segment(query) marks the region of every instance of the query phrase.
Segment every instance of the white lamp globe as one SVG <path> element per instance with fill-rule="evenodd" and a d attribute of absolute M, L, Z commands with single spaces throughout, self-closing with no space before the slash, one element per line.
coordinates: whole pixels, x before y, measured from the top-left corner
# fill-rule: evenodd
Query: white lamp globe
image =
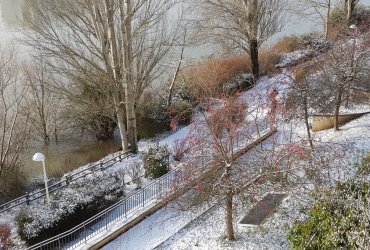
<path fill-rule="evenodd" d="M 41 153 L 38 153 L 34 154 L 34 155 L 32 159 L 34 160 L 32 161 L 41 161 L 45 159 L 45 156 Z"/>

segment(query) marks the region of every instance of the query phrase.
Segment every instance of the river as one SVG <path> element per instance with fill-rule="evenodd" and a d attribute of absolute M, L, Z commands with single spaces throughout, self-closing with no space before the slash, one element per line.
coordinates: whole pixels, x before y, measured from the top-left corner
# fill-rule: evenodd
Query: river
<path fill-rule="evenodd" d="M 58 175 L 61 169 L 67 169 L 74 164 L 85 164 L 90 161 L 95 161 L 114 151 L 118 150 L 119 146 L 115 141 L 107 142 L 98 142 L 91 140 L 70 140 L 62 140 L 57 143 L 52 143 L 48 146 L 36 146 L 29 154 L 27 158 L 24 162 L 25 169 L 28 176 L 37 176 L 42 174 L 42 172 L 40 164 L 32 161 L 30 156 L 37 151 L 41 151 L 46 155 L 47 161 L 47 171 L 53 175 Z M 0 0 L 0 42 L 11 41 L 16 37 L 20 36 L 17 30 L 21 25 L 22 15 L 28 11 L 27 6 L 24 0 Z M 295 22 L 286 26 L 284 30 L 272 38 L 269 42 L 271 43 L 282 37 L 293 34 L 297 35 L 312 31 L 319 31 L 323 29 L 316 22 L 305 20 L 300 22 Z M 195 48 L 187 48 L 185 58 L 197 59 L 212 54 L 213 52 L 210 46 L 205 45 Z M 370 0 L 365 0 L 361 2 L 370 5 Z M 21 49 L 27 57 L 27 51 L 20 48 Z"/>

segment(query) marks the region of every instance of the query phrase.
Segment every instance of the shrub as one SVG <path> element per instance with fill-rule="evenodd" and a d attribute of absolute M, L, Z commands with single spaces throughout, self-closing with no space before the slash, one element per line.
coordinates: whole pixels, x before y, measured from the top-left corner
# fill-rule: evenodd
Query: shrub
<path fill-rule="evenodd" d="M 261 50 L 259 54 L 260 72 L 261 75 L 270 75 L 277 72 L 277 70 L 276 66 L 279 62 L 281 57 L 281 54 L 276 52 L 272 49 L 264 49 L 266 50 Z"/>
<path fill-rule="evenodd" d="M 325 40 L 323 36 L 321 34 L 315 33 L 306 33 L 308 34 L 304 34 L 300 37 L 301 41 L 301 44 L 305 46 L 305 47 L 309 46 L 308 47 L 316 52 L 321 53 L 323 53 L 327 51 L 332 48 L 333 45 L 332 42 Z"/>
<path fill-rule="evenodd" d="M 296 222 L 292 229 L 288 232 L 288 238 L 293 249 L 367 249 L 367 245 L 370 240 L 370 231 L 368 227 L 368 218 L 367 216 L 369 207 L 370 184 L 363 182 L 348 181 L 340 184 L 334 189 L 326 190 L 316 196 L 314 205 L 307 220 L 300 222 Z"/>
<path fill-rule="evenodd" d="M 149 91 L 144 93 L 137 108 L 138 137 L 139 138 L 149 138 L 155 136 L 156 133 L 160 133 L 169 130 L 170 119 L 169 112 L 167 108 L 166 99 L 160 97 L 165 94 L 150 92 Z"/>
<path fill-rule="evenodd" d="M 32 205 L 20 211 L 16 218 L 18 226 L 19 234 L 23 240 L 30 244 L 34 244 L 43 240 L 47 239 L 72 228 L 115 202 L 123 196 L 122 175 L 119 171 L 106 173 L 100 172 L 94 173 L 84 178 L 70 184 L 68 188 L 63 189 L 52 194 L 50 205 L 38 204 Z"/>
<path fill-rule="evenodd" d="M 188 152 L 188 147 L 187 143 L 185 139 L 179 139 L 181 140 L 176 140 L 174 144 L 173 145 L 173 159 L 176 161 L 181 161 L 184 156 L 186 152 L 187 150 Z"/>
<path fill-rule="evenodd" d="M 144 164 L 145 174 L 145 178 L 154 179 L 161 177 L 169 171 L 169 151 L 167 147 L 162 147 L 158 145 L 160 144 L 157 144 L 153 147 L 149 148 L 148 153 L 144 154 L 143 158 Z"/>
<path fill-rule="evenodd" d="M 130 164 L 127 169 L 127 173 L 131 179 L 131 181 L 135 184 L 137 189 L 141 188 L 142 182 L 142 167 L 140 163 L 139 162 L 135 162 L 131 164 Z"/>
<path fill-rule="evenodd" d="M 275 53 L 280 54 L 292 52 L 294 51 L 302 48 L 302 42 L 300 37 L 296 36 L 290 36 L 288 37 L 284 37 L 277 42 L 272 48 L 271 50 Z"/>
<path fill-rule="evenodd" d="M 0 224 L 0 249 L 7 249 L 13 245 L 13 243 L 11 239 L 11 230 L 10 225 L 6 224 Z"/>
<path fill-rule="evenodd" d="M 180 100 L 173 103 L 172 104 L 170 108 L 170 113 L 172 118 L 175 119 L 178 125 L 185 125 L 190 124 L 193 113 L 193 107 L 191 102 L 186 100 Z"/>
<path fill-rule="evenodd" d="M 246 73 L 250 72 L 251 65 L 249 57 L 246 55 L 237 55 L 232 57 L 224 58 L 215 58 L 213 57 L 206 59 L 197 65 L 190 68 L 182 72 L 182 76 L 181 77 L 189 81 L 192 87 L 191 94 L 193 98 L 198 100 L 204 97 L 216 96 L 220 91 L 221 85 L 230 81 L 237 75 L 242 73 Z"/>

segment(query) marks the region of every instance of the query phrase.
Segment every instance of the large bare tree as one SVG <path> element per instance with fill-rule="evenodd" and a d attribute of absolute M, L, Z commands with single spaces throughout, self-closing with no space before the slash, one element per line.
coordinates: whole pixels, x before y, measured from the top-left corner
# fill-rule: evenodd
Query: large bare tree
<path fill-rule="evenodd" d="M 24 99 L 27 91 L 21 82 L 21 75 L 19 71 L 19 66 L 15 49 L 8 45 L 5 47 L 0 47 L 0 176 L 6 171 L 10 171 L 20 166 L 21 162 L 29 148 L 30 136 L 31 131 L 28 116 L 24 114 Z"/>
<path fill-rule="evenodd" d="M 82 79 L 86 82 L 90 81 L 93 87 L 100 88 L 113 99 L 115 112 L 124 150 L 128 150 L 130 143 L 132 152 L 137 151 L 137 130 L 135 110 L 142 92 L 161 74 L 161 62 L 166 56 L 177 37 L 176 32 L 176 25 L 168 25 L 166 14 L 177 2 L 177 0 L 160 0 L 156 1 L 146 0 L 106 0 L 102 1 L 94 0 L 64 0 L 60 1 L 46 0 L 32 1 L 33 11 L 26 22 L 32 31 L 27 34 L 27 42 L 49 59 L 50 66 L 67 79 Z M 96 79 L 104 83 L 104 87 L 97 83 Z M 68 86 L 67 82 L 62 85 Z"/>
<path fill-rule="evenodd" d="M 221 44 L 226 48 L 230 50 L 243 50 L 250 56 L 252 64 L 252 72 L 257 78 L 259 74 L 259 58 L 258 54 L 259 48 L 264 42 L 283 28 L 287 21 L 286 16 L 287 2 L 284 0 L 203 0 L 199 2 L 200 20 L 196 22 L 199 29 L 207 32 L 217 44 Z"/>

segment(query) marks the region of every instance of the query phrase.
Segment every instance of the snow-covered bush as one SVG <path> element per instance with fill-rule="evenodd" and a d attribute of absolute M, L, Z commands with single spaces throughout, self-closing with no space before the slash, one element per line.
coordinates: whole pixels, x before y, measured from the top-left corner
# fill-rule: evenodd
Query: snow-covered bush
<path fill-rule="evenodd" d="M 40 204 L 32 205 L 22 210 L 17 216 L 17 221 L 20 235 L 22 239 L 31 244 L 41 241 L 71 228 L 77 225 L 86 219 L 112 204 L 124 195 L 122 175 L 120 171 L 104 173 L 99 171 L 91 174 L 77 181 L 72 183 L 66 188 L 56 192 L 51 195 L 50 205 Z"/>
<path fill-rule="evenodd" d="M 298 50 L 290 53 L 284 54 L 281 57 L 279 64 L 276 65 L 277 68 L 282 68 L 286 67 L 293 66 L 306 59 L 308 59 L 312 57 L 316 53 L 312 50 L 310 49 L 306 49 L 304 50 Z"/>
<path fill-rule="evenodd" d="M 299 37 L 295 37 L 294 42 L 295 40 L 294 48 L 298 48 L 297 49 L 281 55 L 280 62 L 275 66 L 278 68 L 282 68 L 296 65 L 301 62 L 314 56 L 328 51 L 333 47 L 333 43 L 324 39 L 321 34 L 313 33 L 308 33 Z"/>
<path fill-rule="evenodd" d="M 225 92 L 231 94 L 236 92 L 237 91 L 244 91 L 254 85 L 255 81 L 255 80 L 252 74 L 240 74 L 233 78 L 232 81 L 225 83 L 222 86 L 222 92 Z"/>
<path fill-rule="evenodd" d="M 167 147 L 166 146 L 162 147 L 157 144 L 153 147 L 149 148 L 148 153 L 144 154 L 143 158 L 144 164 L 145 173 L 145 177 L 151 179 L 155 179 L 160 177 L 167 173 L 169 170 L 169 151 Z"/>
<path fill-rule="evenodd" d="M 339 185 L 334 189 L 325 190 L 317 195 L 315 204 L 314 204 L 307 220 L 300 222 L 296 222 L 288 234 L 292 249 L 367 249 L 370 239 L 369 220 L 370 206 L 369 202 L 370 194 L 370 185 L 365 182 L 348 181 Z"/>
<path fill-rule="evenodd" d="M 327 51 L 332 48 L 333 44 L 332 42 L 325 40 L 322 36 L 322 35 L 315 33 L 307 33 L 309 34 L 305 34 L 300 37 L 302 45 L 307 46 L 315 51 L 319 53 L 323 53 Z"/>

